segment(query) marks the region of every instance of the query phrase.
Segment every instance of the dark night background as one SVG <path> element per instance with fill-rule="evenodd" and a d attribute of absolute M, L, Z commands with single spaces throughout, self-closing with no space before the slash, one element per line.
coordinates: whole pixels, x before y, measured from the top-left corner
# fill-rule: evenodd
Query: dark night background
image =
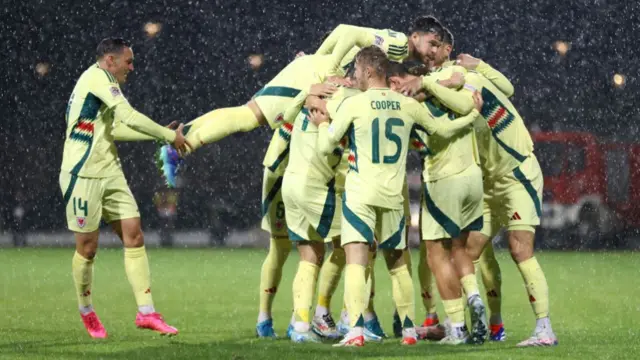
<path fill-rule="evenodd" d="M 14 228 L 14 208 L 19 205 L 26 211 L 21 227 L 34 230 L 65 229 L 65 219 L 58 179 L 65 128 L 64 113 L 67 100 L 79 75 L 94 62 L 96 45 L 103 37 L 120 36 L 132 40 L 135 57 L 135 71 L 123 89 L 132 105 L 162 125 L 174 120 L 186 122 L 214 108 L 242 104 L 300 51 L 314 52 L 323 33 L 341 23 L 406 31 L 414 16 L 433 14 L 451 29 L 455 37 L 454 55 L 465 51 L 483 59 L 508 76 L 517 90 L 513 101 L 529 126 L 546 130 L 575 129 L 624 140 L 638 141 L 640 117 L 636 108 L 638 89 L 638 3 L 624 0 L 444 1 L 282 1 L 266 2 L 218 0 L 214 1 L 74 1 L 25 1 L 18 3 L 3 1 L 0 12 L 0 41 L 3 45 L 0 76 L 2 123 L 0 130 L 0 230 Z M 246 134 L 238 134 L 203 149 L 189 159 L 180 196 L 177 226 L 183 228 L 221 227 L 215 231 L 249 227 L 258 223 L 262 175 L 262 158 L 272 132 L 265 128 Z M 155 192 L 164 187 L 153 163 L 153 143 L 122 143 L 118 145 L 126 175 L 140 207 L 145 228 L 160 224 L 152 199 Z M 147 22 L 161 23 L 161 32 L 150 38 L 143 29 Z M 253 54 L 263 54 L 264 64 L 254 71 L 246 59 Z M 553 44 L 563 40 L 570 48 L 563 57 Z M 614 74 L 623 74 L 625 86 L 614 86 Z M 36 71 L 38 63 L 50 64 L 45 76 Z"/>

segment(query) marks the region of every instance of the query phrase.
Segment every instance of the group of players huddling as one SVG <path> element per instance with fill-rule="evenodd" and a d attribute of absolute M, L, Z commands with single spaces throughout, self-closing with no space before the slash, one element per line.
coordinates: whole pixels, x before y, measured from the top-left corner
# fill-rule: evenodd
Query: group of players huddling
<path fill-rule="evenodd" d="M 450 61 L 454 35 L 436 19 L 430 16 L 417 18 L 407 33 L 344 25 L 330 32 L 314 55 L 300 54 L 245 105 L 214 110 L 185 125 L 160 126 L 130 106 L 119 88 L 133 69 L 133 51 L 123 39 L 104 39 L 97 48 L 97 62 L 82 74 L 70 98 L 66 116 L 67 128 L 60 183 L 64 198 L 69 229 L 75 233 L 76 245 L 72 268 L 81 317 L 90 335 L 96 338 L 108 336 L 91 303 L 92 272 L 101 218 L 110 223 L 125 245 L 125 269 L 139 307 L 135 325 L 169 335 L 178 334 L 154 309 L 150 287 L 150 276 L 138 209 L 122 171 L 114 141 L 159 140 L 169 143 L 161 147 L 156 156 L 168 186 L 175 186 L 177 171 L 183 159 L 201 147 L 238 132 L 247 132 L 267 123 L 275 130 L 264 160 L 262 227 L 271 234 L 269 253 L 262 266 L 257 336 L 275 338 L 271 308 L 292 243 L 296 243 L 301 258 L 293 284 L 293 315 L 286 335 L 294 342 L 319 342 L 325 339 L 342 339 L 334 346 L 359 346 L 386 338 L 374 309 L 375 277 L 373 267 L 377 251 L 381 248 L 391 279 L 395 310 L 392 333 L 405 345 L 415 345 L 418 339 L 433 339 L 445 344 L 482 344 L 487 339 L 504 342 L 506 335 L 501 316 L 501 275 L 490 240 L 504 227 L 511 254 L 523 278 L 536 319 L 534 334 L 517 346 L 549 346 L 558 344 L 549 319 L 548 288 L 544 274 L 533 254 L 534 233 L 541 216 L 542 173 L 533 151 L 533 143 L 520 115 L 509 100 L 515 90 L 507 78 L 484 62 L 465 53 Z M 411 259 L 407 245 L 407 230 L 410 223 L 406 177 L 406 160 L 409 149 L 417 151 L 423 162 L 420 222 L 421 244 L 418 272 L 426 315 L 421 327 L 416 325 Z M 330 302 L 343 270 L 345 274 L 344 308 L 337 325 L 330 312 Z M 432 290 L 434 277 L 448 319 L 439 322 Z M 481 273 L 488 301 L 489 319 L 476 280 L 476 264 Z M 310 313 L 317 286 L 318 292 L 315 314 Z M 465 325 L 465 308 L 469 309 L 471 329 Z M 332 242 L 332 252 L 325 258 L 325 245 Z"/>

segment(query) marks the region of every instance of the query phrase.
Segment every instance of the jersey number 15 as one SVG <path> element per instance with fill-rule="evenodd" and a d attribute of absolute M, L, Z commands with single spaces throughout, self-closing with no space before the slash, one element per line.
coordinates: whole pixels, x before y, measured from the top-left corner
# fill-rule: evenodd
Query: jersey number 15
<path fill-rule="evenodd" d="M 396 151 L 391 155 L 383 155 L 383 163 L 388 164 L 395 164 L 399 160 L 402 149 L 402 143 L 401 138 L 398 134 L 394 133 L 394 127 L 400 127 L 404 126 L 404 120 L 397 118 L 390 118 L 385 121 L 385 139 L 396 144 Z M 380 122 L 379 118 L 375 118 L 372 123 L 372 162 L 376 164 L 380 164 Z"/>

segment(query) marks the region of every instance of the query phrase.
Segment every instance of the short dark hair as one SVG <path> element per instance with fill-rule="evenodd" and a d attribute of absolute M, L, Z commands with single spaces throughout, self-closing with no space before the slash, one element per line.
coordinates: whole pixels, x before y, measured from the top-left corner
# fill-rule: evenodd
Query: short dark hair
<path fill-rule="evenodd" d="M 410 33 L 418 32 L 419 33 L 432 33 L 438 35 L 442 40 L 444 37 L 444 27 L 434 16 L 428 15 L 430 16 L 421 16 L 415 19 L 410 29 Z"/>
<path fill-rule="evenodd" d="M 423 76 L 429 74 L 429 70 L 427 66 L 419 62 L 408 61 L 403 63 L 391 62 L 387 74 L 388 77 L 394 76 L 398 76 L 403 77 L 407 74 L 417 76 Z"/>
<path fill-rule="evenodd" d="M 353 79 L 355 74 L 355 61 L 352 61 L 346 65 L 345 78 L 348 78 Z"/>
<path fill-rule="evenodd" d="M 377 46 L 371 45 L 363 48 L 356 54 L 355 61 L 365 66 L 371 66 L 378 75 L 386 78 L 390 66 L 390 62 L 387 57 L 384 51 Z"/>
<path fill-rule="evenodd" d="M 442 38 L 442 42 L 445 44 L 451 45 L 453 48 L 454 44 L 454 37 L 452 33 L 448 28 L 444 27 L 443 28 L 443 32 L 444 36 Z"/>
<path fill-rule="evenodd" d="M 114 53 L 120 54 L 126 48 L 131 46 L 129 42 L 121 38 L 106 38 L 101 40 L 97 47 L 96 54 L 97 59 L 101 59 L 103 57 L 107 54 Z"/>

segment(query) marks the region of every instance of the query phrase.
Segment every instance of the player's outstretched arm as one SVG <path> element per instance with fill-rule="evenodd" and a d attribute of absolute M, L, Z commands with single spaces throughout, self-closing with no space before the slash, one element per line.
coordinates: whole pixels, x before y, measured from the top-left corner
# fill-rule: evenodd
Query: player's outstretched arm
<path fill-rule="evenodd" d="M 360 27 L 342 24 L 335 29 L 323 43 L 316 53 L 326 55 L 331 54 L 330 74 L 335 74 L 342 60 L 353 47 L 357 46 L 361 48 L 375 44 L 375 35 Z"/>
<path fill-rule="evenodd" d="M 172 143 L 176 140 L 177 135 L 175 131 L 164 127 L 156 123 L 143 114 L 137 111 L 127 102 L 124 102 L 117 105 L 114 112 L 117 121 L 121 122 L 137 132 L 153 137 L 154 139 L 163 140 Z"/>
<path fill-rule="evenodd" d="M 116 141 L 144 141 L 157 140 L 154 137 L 137 131 L 131 128 L 124 124 L 121 123 L 116 125 L 112 133 Z M 174 130 L 178 127 L 178 121 L 174 121 L 165 127 Z"/>
<path fill-rule="evenodd" d="M 469 70 L 474 70 L 486 77 L 489 80 L 504 94 L 508 97 L 511 97 L 514 93 L 514 88 L 512 84 L 506 76 L 483 61 L 468 54 L 459 54 L 455 63 Z"/>
<path fill-rule="evenodd" d="M 495 69 L 485 62 L 481 61 L 476 70 L 477 71 L 484 76 L 489 80 L 504 94 L 508 97 L 513 96 L 514 92 L 514 87 L 508 78 L 499 71 Z"/>
<path fill-rule="evenodd" d="M 422 82 L 424 89 L 426 90 L 435 97 L 445 106 L 458 114 L 464 115 L 468 114 L 472 111 L 474 106 L 472 94 L 471 92 L 463 90 L 457 90 L 448 88 L 439 84 L 434 77 L 424 76 Z"/>
<path fill-rule="evenodd" d="M 437 134 L 439 136 L 443 138 L 449 138 L 457 134 L 461 131 L 469 127 L 470 124 L 479 116 L 479 112 L 477 109 L 473 109 L 469 114 L 449 122 L 438 122 L 425 107 L 416 103 L 413 107 L 412 115 L 417 124 L 423 127 L 426 132 L 429 136 Z"/>
<path fill-rule="evenodd" d="M 144 141 L 155 140 L 154 137 L 137 131 L 131 128 L 124 124 L 119 124 L 113 129 L 112 134 L 116 141 Z"/>

